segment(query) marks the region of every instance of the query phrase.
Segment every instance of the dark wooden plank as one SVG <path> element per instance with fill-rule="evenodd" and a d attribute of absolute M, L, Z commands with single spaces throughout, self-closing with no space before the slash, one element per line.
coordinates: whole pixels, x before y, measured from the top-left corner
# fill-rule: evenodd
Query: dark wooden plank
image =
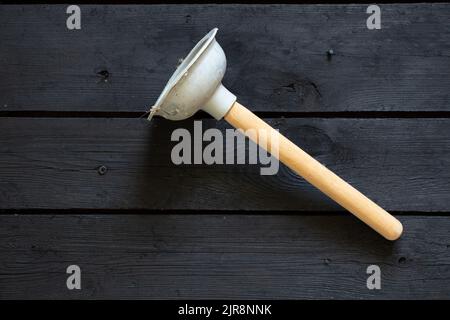
<path fill-rule="evenodd" d="M 185 127 L 192 131 L 193 120 L 178 122 L 156 119 L 150 123 L 142 119 L 66 118 L 0 118 L 0 209 L 55 208 L 146 209 L 245 210 L 295 210 L 306 211 L 341 210 L 338 206 L 282 165 L 276 176 L 260 176 L 261 165 L 174 165 L 171 160 L 171 150 L 179 142 L 170 142 L 173 129 Z M 450 143 L 450 119 L 301 119 L 268 119 L 268 122 L 356 187 L 387 209 L 395 211 L 448 211 L 450 198 Z M 203 130 L 216 126 L 222 130 L 230 128 L 226 123 L 203 119 Z M 101 176 L 97 170 L 101 166 L 106 166 L 107 173 Z"/>
<path fill-rule="evenodd" d="M 0 298 L 195 298 L 319 298 L 448 299 L 450 292 L 450 220 L 445 217 L 403 216 L 406 233 L 400 240 L 394 243 L 384 240 L 355 219 L 344 216 L 248 215 L 98 215 L 90 215 L 0 215 Z M 82 291 L 66 290 L 66 268 L 72 263 L 80 266 L 82 274 Z M 368 290 L 366 286 L 366 268 L 374 263 L 381 268 L 381 290 Z"/>
<path fill-rule="evenodd" d="M 250 109 L 258 111 L 293 112 L 375 111 L 448 111 L 450 80 L 450 4 L 382 4 L 382 29 L 374 31 L 366 29 L 366 5 L 224 5 L 82 6 L 82 30 L 69 32 L 66 27 L 65 5 L 15 6 L 0 6 L 0 93 L 0 106 L 2 111 L 34 110 L 57 111 L 124 111 L 143 112 L 153 104 L 176 64 L 205 33 L 217 25 L 220 30 L 218 38 L 228 57 L 228 70 L 224 82 Z M 335 54 L 330 60 L 325 53 L 332 48 Z"/>

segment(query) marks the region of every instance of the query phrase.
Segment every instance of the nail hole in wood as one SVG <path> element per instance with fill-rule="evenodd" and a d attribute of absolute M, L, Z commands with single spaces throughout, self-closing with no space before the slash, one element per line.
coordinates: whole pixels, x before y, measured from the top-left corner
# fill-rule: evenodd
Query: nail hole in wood
<path fill-rule="evenodd" d="M 326 52 L 328 60 L 331 60 L 332 56 L 335 55 L 334 50 L 332 49 L 328 49 L 330 50 L 326 50 L 328 51 Z"/>
<path fill-rule="evenodd" d="M 99 175 L 103 175 L 106 174 L 107 170 L 107 167 L 103 165 L 99 167 L 98 168 L 97 170 Z"/>
<path fill-rule="evenodd" d="M 108 81 L 110 74 L 107 70 L 102 70 L 98 72 L 97 71 L 97 75 L 102 79 L 100 80 L 104 82 L 108 82 Z"/>

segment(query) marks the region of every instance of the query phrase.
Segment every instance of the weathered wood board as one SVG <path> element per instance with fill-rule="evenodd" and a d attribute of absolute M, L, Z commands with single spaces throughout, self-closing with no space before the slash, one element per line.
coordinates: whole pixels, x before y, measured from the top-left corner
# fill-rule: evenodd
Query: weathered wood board
<path fill-rule="evenodd" d="M 450 220 L 446 217 L 428 217 L 406 216 L 402 217 L 406 230 L 404 237 L 395 243 L 386 241 L 352 218 L 344 216 L 258 215 L 137 215 L 133 214 L 99 215 L 94 211 L 87 215 L 0 215 L 0 257 L 0 298 L 154 298 L 210 298 L 235 299 L 326 298 L 425 299 L 448 298 L 450 294 Z M 72 264 L 78 264 L 82 271 L 82 290 L 67 290 L 65 269 Z M 369 290 L 366 286 L 367 275 L 366 268 L 373 264 L 379 265 L 382 274 L 381 290 Z"/>
<path fill-rule="evenodd" d="M 193 121 L 173 122 L 158 118 L 150 123 L 143 119 L 68 118 L 0 118 L 0 209 L 69 208 L 130 209 L 241 210 L 341 210 L 333 202 L 281 164 L 277 175 L 261 176 L 261 169 L 269 165 L 236 164 L 232 165 L 173 165 L 171 158 L 172 149 L 178 142 L 171 142 L 171 133 L 178 128 L 193 129 Z M 322 162 L 390 211 L 447 211 L 450 204 L 450 130 L 450 119 L 324 119 L 308 118 L 304 119 L 266 119 L 275 127 Z M 214 120 L 202 120 L 203 133 L 207 128 L 231 128 L 225 123 L 219 123 Z M 107 172 L 102 175 L 98 173 L 99 166 L 106 166 Z"/>
<path fill-rule="evenodd" d="M 366 5 L 230 5 L 82 6 L 82 30 L 69 31 L 66 27 L 66 5 L 40 6 L 4 6 L 0 8 L 0 111 L 75 111 L 144 112 L 153 104 L 178 62 L 204 34 L 214 27 L 219 27 L 218 40 L 226 52 L 228 63 L 224 84 L 253 110 L 271 112 L 414 111 L 433 111 L 448 112 L 450 80 L 450 4 L 383 4 L 382 30 L 368 30 L 366 26 Z M 331 48 L 335 54 L 329 59 L 326 53 Z"/>

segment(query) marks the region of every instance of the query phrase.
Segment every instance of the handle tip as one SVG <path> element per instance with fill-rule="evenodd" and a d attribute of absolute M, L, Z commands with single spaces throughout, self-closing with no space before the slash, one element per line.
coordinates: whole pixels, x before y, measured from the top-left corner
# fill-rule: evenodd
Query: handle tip
<path fill-rule="evenodd" d="M 400 221 L 396 220 L 396 222 L 390 229 L 389 227 L 389 231 L 384 234 L 384 237 L 389 240 L 394 241 L 398 239 L 399 239 L 403 232 L 403 226 Z"/>

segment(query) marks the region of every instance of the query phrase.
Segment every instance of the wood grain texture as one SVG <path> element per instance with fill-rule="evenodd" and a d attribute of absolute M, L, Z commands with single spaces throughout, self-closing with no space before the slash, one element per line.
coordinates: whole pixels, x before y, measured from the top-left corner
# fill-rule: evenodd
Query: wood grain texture
<path fill-rule="evenodd" d="M 66 28 L 66 6 L 0 6 L 0 111 L 124 111 L 141 112 L 146 110 L 154 103 L 177 63 L 206 32 L 216 26 L 220 29 L 218 39 L 227 54 L 228 68 L 224 84 L 254 111 L 290 112 L 389 111 L 448 111 L 450 80 L 450 4 L 382 4 L 382 30 L 371 31 L 366 28 L 366 5 L 230 5 L 82 6 L 82 30 L 70 31 Z M 326 53 L 330 48 L 336 53 L 329 59 Z"/>
<path fill-rule="evenodd" d="M 216 5 L 96 6 L 82 5 L 82 31 L 69 31 L 66 27 L 66 5 L 0 6 L 0 299 L 150 298 L 295 299 L 448 299 L 450 295 L 450 150 L 449 90 L 450 86 L 450 4 L 382 4 L 382 30 L 370 31 L 366 29 L 366 5 Z M 220 30 L 217 38 L 228 56 L 228 69 L 223 82 L 243 103 L 313 156 L 400 219 L 404 226 L 404 236 L 395 243 L 388 242 L 342 209 L 284 166 L 276 176 L 260 176 L 260 165 L 174 165 L 171 160 L 171 134 L 175 128 L 186 128 L 192 133 L 193 119 L 177 123 L 156 119 L 150 123 L 136 117 L 153 104 L 178 62 L 206 32 L 217 26 Z M 82 291 L 71 291 L 66 289 L 66 268 L 75 263 L 82 269 Z M 382 290 L 366 289 L 367 266 L 377 264 L 382 271 Z M 230 128 L 225 122 L 202 120 L 203 128 Z M 329 48 L 336 54 L 327 57 Z"/>
<path fill-rule="evenodd" d="M 448 299 L 450 294 L 450 220 L 445 217 L 427 217 L 403 216 L 407 233 L 399 241 L 392 243 L 385 240 L 351 217 L 341 216 L 253 215 L 121 215 L 99 215 L 94 212 L 90 215 L 0 215 L 0 298 L 38 298 L 42 299 L 109 298 L 167 298 L 172 299 L 189 298 L 258 299 L 294 298 L 405 299 Z M 79 265 L 82 273 L 82 290 L 69 291 L 66 287 L 66 268 L 73 263 Z M 377 264 L 381 269 L 381 290 L 367 290 L 367 266 Z"/>
<path fill-rule="evenodd" d="M 265 165 L 173 165 L 171 158 L 172 148 L 179 142 L 171 142 L 171 133 L 177 128 L 186 128 L 193 132 L 193 119 L 178 123 L 156 118 L 150 123 L 143 119 L 61 118 L 0 118 L 0 209 L 28 209 L 32 208 L 57 209 L 81 208 L 86 209 L 176 209 L 199 210 L 279 210 L 320 211 L 341 210 L 337 205 L 281 164 L 278 174 L 273 176 L 260 176 L 260 170 Z M 450 198 L 450 143 L 450 119 L 264 119 L 271 125 L 381 206 L 389 211 L 420 211 L 427 212 L 448 211 Z M 224 130 L 232 127 L 225 123 L 212 120 L 202 120 L 203 130 L 216 127 Z M 103 175 L 98 173 L 99 166 L 105 166 L 107 170 Z"/>

